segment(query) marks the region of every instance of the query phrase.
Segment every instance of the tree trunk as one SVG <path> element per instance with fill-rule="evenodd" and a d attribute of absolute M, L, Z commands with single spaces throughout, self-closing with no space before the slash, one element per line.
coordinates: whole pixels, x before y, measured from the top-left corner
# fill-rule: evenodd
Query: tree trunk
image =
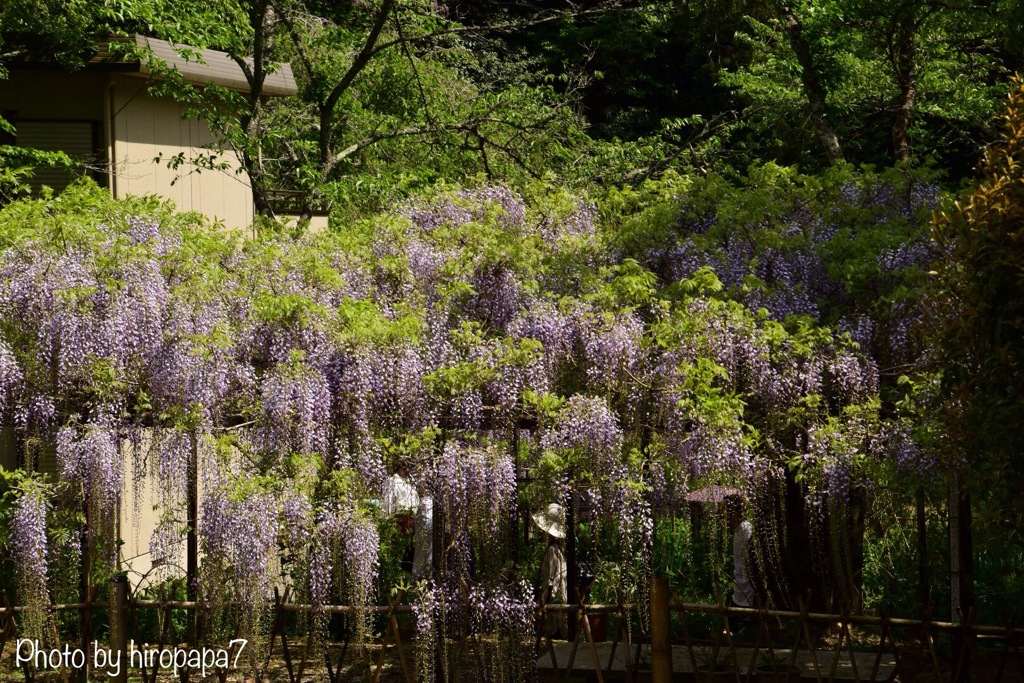
<path fill-rule="evenodd" d="M 242 122 L 246 130 L 246 145 L 255 144 L 256 148 L 255 156 L 249 148 L 244 150 L 240 156 L 243 167 L 249 179 L 253 198 L 255 216 L 262 216 L 273 219 L 275 215 L 269 199 L 266 170 L 264 169 L 259 139 L 260 134 L 262 103 L 258 100 L 251 104 L 250 114 Z M 262 80 L 257 86 L 262 90 Z"/>
<path fill-rule="evenodd" d="M 959 533 L 959 516 L 960 512 L 959 499 L 959 477 L 955 472 L 949 479 L 947 494 L 947 510 L 949 553 L 950 621 L 957 621 L 957 612 L 960 606 L 960 561 L 961 555 L 959 547 L 960 538 Z"/>
<path fill-rule="evenodd" d="M 795 473 L 787 468 L 785 473 L 784 506 L 784 521 L 785 535 L 780 537 L 784 581 L 780 581 L 788 590 L 781 603 L 786 609 L 795 609 L 800 598 L 810 595 L 815 607 L 824 607 L 824 596 L 817 594 L 814 590 L 817 584 L 815 573 L 815 551 L 811 541 L 812 536 L 811 523 L 806 513 L 804 494 L 801 484 L 796 481 Z"/>
<path fill-rule="evenodd" d="M 254 207 L 254 212 L 256 216 L 263 216 L 272 219 L 276 218 L 270 201 L 266 186 L 265 174 L 260 166 L 249 159 L 248 155 L 246 155 L 245 166 L 250 180 Z"/>
<path fill-rule="evenodd" d="M 803 90 L 809 106 L 811 117 L 817 129 L 820 141 L 830 164 L 843 160 L 843 152 L 834 130 L 827 116 L 826 101 L 826 94 L 814 66 L 810 46 L 803 34 L 803 26 L 800 18 L 786 3 L 780 3 L 779 7 L 785 26 L 787 36 L 801 69 L 801 77 Z"/>
<path fill-rule="evenodd" d="M 260 143 L 264 85 L 267 73 L 268 53 L 275 20 L 273 8 L 268 0 L 261 0 L 251 4 L 249 11 L 249 22 L 253 31 L 252 60 L 236 59 L 246 76 L 249 88 L 247 109 L 239 121 L 241 129 L 245 131 L 245 139 L 241 150 L 236 149 L 244 170 L 250 179 L 255 215 L 275 218 L 267 195 L 266 174 L 264 170 Z M 256 149 L 255 156 L 251 150 Z"/>
<path fill-rule="evenodd" d="M 914 39 L 915 26 L 911 21 L 900 22 L 901 28 L 898 42 L 893 59 L 899 92 L 898 107 L 892 130 L 893 153 L 897 162 L 906 162 L 909 158 L 908 132 L 916 99 L 916 80 L 917 76 Z"/>

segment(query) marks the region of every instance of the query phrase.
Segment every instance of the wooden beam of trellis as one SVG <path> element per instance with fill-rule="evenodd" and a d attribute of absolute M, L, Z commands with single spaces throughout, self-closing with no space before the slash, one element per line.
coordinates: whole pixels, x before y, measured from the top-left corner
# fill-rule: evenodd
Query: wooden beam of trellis
<path fill-rule="evenodd" d="M 957 612 L 961 625 L 960 632 L 960 636 L 964 645 L 959 649 L 959 656 L 956 664 L 955 673 L 951 680 L 955 683 L 961 682 L 964 671 L 966 657 L 970 646 L 970 637 L 972 633 L 971 623 L 974 619 L 975 613 L 974 607 L 970 607 L 965 615 L 961 608 L 957 607 Z"/>
<path fill-rule="evenodd" d="M 885 651 L 885 645 L 887 641 L 892 644 L 892 651 L 894 658 L 894 675 L 903 681 L 902 669 L 898 646 L 892 631 L 891 614 L 893 609 L 892 605 L 888 605 L 881 613 L 882 619 L 882 629 L 880 633 L 878 650 L 875 661 L 872 668 L 871 679 L 872 681 L 876 679 L 881 663 L 881 659 Z"/>
<path fill-rule="evenodd" d="M 613 639 L 606 668 L 610 670 L 613 668 L 613 664 L 615 652 L 623 632 L 623 620 L 621 606 L 617 613 L 619 617 L 617 620 L 616 632 Z"/>
<path fill-rule="evenodd" d="M 303 649 L 296 676 L 295 683 L 301 683 L 304 674 L 306 663 L 313 645 L 314 635 L 314 629 L 309 629 Z"/>
<path fill-rule="evenodd" d="M 801 595 L 798 599 L 798 604 L 801 626 L 794 649 L 799 647 L 801 633 L 805 637 L 814 668 L 815 676 L 817 683 L 822 683 L 821 673 L 817 657 L 815 644 L 810 632 L 810 618 L 808 608 L 804 599 Z"/>
<path fill-rule="evenodd" d="M 284 611 L 282 609 L 282 604 L 290 598 L 291 586 L 286 586 L 283 597 L 280 593 L 278 587 L 274 586 L 274 618 L 271 629 L 267 652 L 267 665 L 273 655 L 274 646 L 279 632 L 283 633 L 285 621 Z"/>
<path fill-rule="evenodd" d="M 167 598 L 165 586 L 161 586 L 162 620 L 163 621 L 157 650 L 162 651 L 169 643 L 177 643 L 177 635 L 175 631 L 173 623 L 172 608 Z M 158 676 L 159 669 L 157 665 L 153 666 L 153 676 L 152 680 L 155 682 Z"/>
<path fill-rule="evenodd" d="M 130 612 L 131 629 L 135 637 L 134 641 L 145 645 L 142 635 L 138 620 L 138 606 L 129 583 L 128 609 Z M 140 673 L 143 683 L 152 683 L 153 678 L 150 677 L 145 665 L 145 658 L 143 657 L 141 662 Z"/>
<path fill-rule="evenodd" d="M 690 662 L 692 672 L 697 672 L 697 663 L 692 641 L 689 630 L 687 621 L 685 617 L 685 611 L 680 611 L 681 625 L 682 625 L 684 640 Z M 673 591 L 673 597 L 675 602 L 679 602 L 679 597 L 677 592 Z M 670 610 L 672 606 L 670 602 Z"/>
<path fill-rule="evenodd" d="M 579 615 L 576 621 L 575 636 L 565 674 L 565 680 L 568 680 L 573 670 L 573 666 L 578 649 L 580 635 L 584 635 L 591 651 L 592 658 L 598 683 L 604 683 L 603 672 L 596 646 L 593 639 L 585 597 L 581 597 L 577 589 L 576 593 Z"/>
<path fill-rule="evenodd" d="M 723 596 L 716 590 L 716 594 L 717 607 L 716 611 L 720 616 L 722 623 L 722 629 L 731 658 L 733 665 L 732 669 L 735 674 L 736 683 L 740 683 L 739 674 L 738 657 L 734 641 L 732 637 L 732 630 L 728 618 L 728 608 L 725 606 Z M 721 633 L 713 640 L 714 656 L 717 660 L 718 643 L 721 637 Z M 711 662 L 712 666 L 717 665 L 717 661 Z"/>
<path fill-rule="evenodd" d="M 0 657 L 2 657 L 5 645 L 8 640 L 15 640 L 15 612 L 7 596 L 6 589 L 0 592 L 0 599 L 3 603 L 2 619 L 0 619 L 0 651 Z M 17 593 L 15 593 L 15 603 L 17 599 Z"/>
<path fill-rule="evenodd" d="M 289 644 L 288 643 L 287 636 L 283 630 L 280 635 L 282 646 L 282 654 L 284 658 L 286 671 L 289 679 L 289 683 L 295 683 L 295 680 Z"/>
<path fill-rule="evenodd" d="M 382 647 L 377 661 L 376 670 L 372 672 L 371 683 L 379 683 L 385 657 L 389 644 L 389 639 L 393 635 L 396 643 L 405 683 L 414 683 L 410 675 L 401 641 L 395 608 L 405 596 L 405 589 L 399 589 L 396 595 L 389 600 L 389 608 L 387 614 L 388 624 L 382 642 Z"/>
<path fill-rule="evenodd" d="M 331 683 L 338 683 L 342 671 L 342 667 L 349 646 L 350 638 L 346 638 L 343 644 L 341 653 L 338 660 L 336 669 L 332 666 L 332 662 L 329 651 L 325 647 L 324 657 L 328 674 L 328 678 Z"/>
<path fill-rule="evenodd" d="M 623 601 L 621 589 L 616 587 L 616 598 L 620 619 L 619 628 L 621 633 L 625 633 L 625 639 L 623 649 L 626 669 L 629 673 L 629 681 L 635 681 L 636 677 L 636 671 L 639 665 L 639 652 L 636 660 L 636 664 L 634 665 L 630 649 L 630 644 L 629 614 Z M 613 644 L 613 653 L 614 651 L 614 642 Z"/>
<path fill-rule="evenodd" d="M 570 652 L 569 659 L 566 665 L 565 675 L 562 680 L 568 681 L 572 673 L 579 642 L 580 633 L 579 624 L 581 618 L 577 617 L 576 622 L 573 629 L 574 635 L 573 643 Z"/>
<path fill-rule="evenodd" d="M 537 609 L 536 616 L 538 623 L 538 634 L 535 647 L 536 656 L 540 656 L 540 648 L 542 640 L 546 642 L 547 648 L 552 664 L 555 676 L 560 675 L 560 669 L 558 665 L 553 643 L 547 628 L 546 618 L 548 601 L 551 594 L 551 587 L 547 586 L 541 593 Z"/>
<path fill-rule="evenodd" d="M 753 651 L 750 658 L 748 665 L 745 679 L 748 681 L 752 680 L 761 645 L 762 634 L 764 636 L 767 649 L 771 660 L 775 660 L 774 648 L 772 646 L 770 632 L 767 623 L 765 599 L 761 595 L 757 596 L 758 609 L 758 630 L 755 636 Z"/>
<path fill-rule="evenodd" d="M 842 611 L 843 620 L 842 621 L 842 627 L 846 637 L 847 649 L 850 656 L 851 667 L 854 677 L 855 683 L 860 683 L 861 680 L 857 666 L 852 634 L 850 630 L 849 613 L 845 607 Z M 837 659 L 838 661 L 838 652 Z"/>
<path fill-rule="evenodd" d="M 1014 613 L 1007 622 L 1007 629 L 1003 648 L 1001 654 L 999 667 L 997 673 L 996 683 L 1001 683 L 1009 655 L 1015 651 L 1018 659 L 1024 659 L 1022 655 L 1022 644 L 1024 644 L 1024 637 L 1017 637 L 1014 630 L 1014 625 L 1016 621 L 1017 612 L 1016 609 Z M 1021 665 L 1020 670 L 1024 671 L 1024 661 L 1020 661 Z"/>
<path fill-rule="evenodd" d="M 586 639 L 589 644 L 595 668 L 596 676 L 599 683 L 604 683 L 604 679 L 599 657 L 595 642 L 592 634 L 589 616 L 586 611 L 586 607 L 582 598 L 580 601 L 580 621 L 585 632 Z"/>
<path fill-rule="evenodd" d="M 940 682 L 941 678 L 940 669 L 932 631 L 934 625 L 930 618 L 934 609 L 934 605 L 929 605 L 926 609 L 920 624 L 920 635 L 922 651 L 926 649 L 930 653 L 934 672 L 935 680 Z"/>
<path fill-rule="evenodd" d="M 882 668 L 882 656 L 891 651 L 898 676 L 904 667 L 894 629 L 907 629 L 909 640 L 918 642 L 922 657 L 931 659 L 931 668 L 939 681 L 962 674 L 966 666 L 963 659 L 950 663 L 952 671 L 939 668 L 936 635 L 937 630 L 973 638 L 980 635 L 1002 640 L 1003 646 L 998 653 L 999 669 L 993 680 L 1001 680 L 1010 661 L 1021 658 L 1024 645 L 1024 629 L 1014 626 L 1014 620 L 1000 627 L 974 624 L 974 613 L 961 614 L 959 623 L 932 621 L 932 607 L 924 610 L 923 619 L 893 618 L 891 607 L 876 615 L 810 613 L 805 600 L 800 600 L 800 612 L 769 610 L 762 604 L 756 609 L 726 607 L 721 600 L 715 605 L 682 603 L 674 593 L 671 610 L 684 613 L 682 624 L 693 669 L 694 651 L 685 616 L 686 611 L 718 614 L 724 626 L 718 637 L 728 642 L 734 663 L 739 657 L 730 626 L 732 615 L 756 616 L 759 626 L 750 665 L 736 674 L 751 680 L 753 664 L 766 641 L 772 649 L 768 616 L 792 620 L 799 624 L 793 650 L 794 658 L 805 641 L 808 645 L 816 681 L 835 680 L 843 674 L 838 670 L 839 660 L 848 651 L 855 681 L 875 679 Z M 629 615 L 634 606 L 623 604 L 619 595 L 619 605 L 588 605 L 584 599 L 576 605 L 538 605 L 537 618 L 542 625 L 546 614 L 575 612 L 577 629 L 568 668 L 559 667 L 553 641 L 542 626 L 536 642 L 538 659 L 540 645 L 546 638 L 556 677 L 570 676 L 580 648 L 579 633 L 583 634 L 594 659 L 597 679 L 602 683 L 608 671 L 614 669 L 617 648 L 626 640 L 626 677 L 632 679 L 636 673 L 628 633 Z M 331 605 L 322 607 L 288 603 L 288 590 L 283 599 L 275 592 L 275 618 L 271 628 L 270 647 L 261 668 L 267 672 L 279 636 L 290 683 L 307 683 L 306 678 L 311 672 L 310 655 L 316 648 L 307 643 L 300 663 L 296 645 L 287 641 L 288 612 L 310 612 L 318 609 L 328 614 L 353 614 L 352 606 Z M 173 616 L 177 610 L 193 610 L 209 615 L 207 602 L 170 600 L 166 589 L 162 589 L 158 600 L 140 600 L 131 595 L 126 608 L 132 610 L 129 619 L 138 644 L 141 640 L 138 609 L 154 609 L 159 617 L 157 649 L 163 649 L 178 642 Z M 409 605 L 398 605 L 399 597 L 385 606 L 368 607 L 369 611 L 387 615 L 387 625 L 379 658 L 363 648 L 362 655 L 372 679 L 381 680 L 384 659 L 393 646 L 398 649 L 404 683 L 412 683 L 414 672 L 406 655 L 407 646 L 398 627 L 398 614 L 412 611 Z M 618 612 L 619 618 L 607 665 L 593 639 L 592 614 L 603 611 Z M 0 593 L 0 654 L 9 652 L 5 644 L 13 641 L 17 631 L 16 615 L 26 609 Z M 853 625 L 879 626 L 877 650 L 871 659 L 856 658 Z M 814 644 L 822 627 L 830 624 L 838 627 L 838 641 L 830 648 L 834 658 L 827 671 Z M 350 642 L 346 640 L 336 669 L 329 650 L 324 653 L 330 683 L 340 683 Z M 87 602 L 51 605 L 51 612 L 109 609 L 109 605 L 96 600 L 94 594 Z M 142 683 L 155 683 L 160 672 L 143 664 L 141 674 Z M 487 655 L 484 641 L 476 642 L 471 639 L 468 644 L 479 658 Z M 27 682 L 37 677 L 33 671 L 23 671 Z M 214 608 L 238 608 L 235 603 L 223 603 Z M 459 641 L 459 652 L 468 645 L 465 637 Z M 451 661 L 441 663 L 447 673 Z M 184 674 L 195 679 L 195 671 Z M 225 672 L 216 672 L 223 681 Z"/>
<path fill-rule="evenodd" d="M 834 653 L 832 664 L 829 677 L 829 683 L 833 683 L 838 669 L 838 665 L 842 654 L 844 642 L 847 644 L 847 648 L 850 654 L 850 661 L 855 683 L 861 683 L 856 664 L 856 659 L 852 644 L 852 637 L 849 630 L 848 614 L 844 606 L 840 611 L 840 630 L 836 647 Z"/>

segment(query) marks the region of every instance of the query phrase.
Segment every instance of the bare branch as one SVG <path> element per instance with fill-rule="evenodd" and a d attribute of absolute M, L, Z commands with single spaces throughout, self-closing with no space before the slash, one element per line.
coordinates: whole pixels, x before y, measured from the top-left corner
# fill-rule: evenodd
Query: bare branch
<path fill-rule="evenodd" d="M 332 111 L 340 97 L 348 88 L 377 52 L 376 44 L 385 25 L 388 17 L 395 5 L 395 0 L 384 0 L 383 4 L 372 28 L 361 50 L 346 73 L 330 93 L 324 103 L 327 110 Z"/>
<path fill-rule="evenodd" d="M 279 15 L 280 15 L 293 44 L 296 50 L 308 77 L 312 77 L 313 73 L 313 66 L 303 46 L 303 43 L 294 22 L 291 17 L 293 13 L 281 8 L 275 1 L 275 6 Z"/>
<path fill-rule="evenodd" d="M 402 43 L 411 43 L 427 41 L 444 36 L 469 33 L 488 33 L 518 30 L 535 27 L 568 17 L 579 18 L 590 16 L 598 16 L 609 12 L 607 6 L 588 10 L 583 10 L 572 13 L 555 12 L 548 14 L 538 15 L 533 18 L 483 26 L 474 26 L 458 25 L 420 35 L 400 37 L 380 44 L 373 49 L 371 56 Z M 626 12 L 638 11 L 634 8 L 617 8 L 621 11 Z"/>

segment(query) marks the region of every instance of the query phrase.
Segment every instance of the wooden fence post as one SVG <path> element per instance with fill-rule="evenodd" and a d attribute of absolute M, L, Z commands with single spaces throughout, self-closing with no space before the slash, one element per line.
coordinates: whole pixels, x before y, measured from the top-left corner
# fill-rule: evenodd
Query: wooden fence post
<path fill-rule="evenodd" d="M 651 581 L 650 616 L 651 624 L 652 666 L 652 683 L 672 683 L 672 654 L 670 633 L 669 589 L 667 577 L 654 577 Z"/>
<path fill-rule="evenodd" d="M 127 648 L 128 592 L 128 581 L 126 575 L 118 574 L 111 579 L 111 596 L 109 610 L 110 632 L 110 657 L 117 657 L 116 675 L 109 676 L 110 683 L 127 683 L 128 677 L 127 673 L 129 664 Z"/>

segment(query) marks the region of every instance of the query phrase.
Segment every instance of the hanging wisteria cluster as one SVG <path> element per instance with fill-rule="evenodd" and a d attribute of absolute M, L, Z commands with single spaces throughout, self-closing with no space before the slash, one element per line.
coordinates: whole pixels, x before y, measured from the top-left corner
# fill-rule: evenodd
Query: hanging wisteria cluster
<path fill-rule="evenodd" d="M 313 531 L 313 542 L 310 550 L 309 571 L 309 594 L 313 605 L 318 608 L 331 603 L 333 586 L 342 602 L 357 609 L 354 621 L 357 634 L 365 636 L 370 623 L 367 609 L 374 601 L 373 586 L 378 563 L 379 537 L 375 524 L 350 507 L 336 505 L 317 514 Z M 317 612 L 317 629 L 323 629 L 322 613 Z"/>
<path fill-rule="evenodd" d="M 23 602 L 27 608 L 23 631 L 28 637 L 45 638 L 44 628 L 48 618 L 47 607 L 49 603 L 47 588 L 48 554 L 47 533 L 47 513 L 51 505 L 45 496 L 46 491 L 33 485 L 24 490 L 14 503 L 10 518 L 10 547 Z"/>
<path fill-rule="evenodd" d="M 276 501 L 266 493 L 255 491 L 248 495 L 237 493 L 232 497 L 221 487 L 214 486 L 204 497 L 199 525 L 206 553 L 205 568 L 210 575 L 235 587 L 233 597 L 240 602 L 246 614 L 260 614 L 270 589 L 270 565 L 276 544 L 278 511 Z"/>
<path fill-rule="evenodd" d="M 97 425 L 86 425 L 80 430 L 70 426 L 61 428 L 57 433 L 56 446 L 60 478 L 65 481 L 80 485 L 103 509 L 114 510 L 120 501 L 122 489 L 122 460 L 116 444 L 116 436 L 107 428 Z"/>
<path fill-rule="evenodd" d="M 279 571 L 318 607 L 337 600 L 364 608 L 376 601 L 382 515 L 378 507 L 390 473 L 400 461 L 410 468 L 410 483 L 440 521 L 433 576 L 418 594 L 418 629 L 428 641 L 444 630 L 528 635 L 532 596 L 505 571 L 516 558 L 504 543 L 519 505 L 576 504 L 578 518 L 617 530 L 617 562 L 648 562 L 656 515 L 689 490 L 713 482 L 751 488 L 767 475 L 798 462 L 814 488 L 807 500 L 844 499 L 874 459 L 906 468 L 920 458 L 905 427 L 886 427 L 878 412 L 879 353 L 889 362 L 910 352 L 899 336 L 897 311 L 861 310 L 827 267 L 830 250 L 846 233 L 843 205 L 835 213 L 794 210 L 767 250 L 742 233 L 722 242 L 713 215 L 681 220 L 669 242 L 637 254 L 600 232 L 596 205 L 575 199 L 534 215 L 516 193 L 498 185 L 421 200 L 340 234 L 247 241 L 205 233 L 162 209 L 141 217 L 116 203 L 107 215 L 39 225 L 0 252 L 0 410 L 22 434 L 55 443 L 62 480 L 108 510 L 120 502 L 126 464 L 159 480 L 165 514 L 149 547 L 168 564 L 186 531 L 183 506 L 189 487 L 202 480 L 199 528 L 206 596 L 223 594 L 257 616 Z M 21 497 L 12 521 L 19 581 L 45 593 L 45 500 Z M 885 251 L 876 266 L 895 275 L 928 257 L 921 244 Z M 862 204 L 881 190 L 872 186 L 844 193 L 846 205 Z M 924 189 L 911 200 L 902 221 L 935 199 Z M 879 221 L 904 210 L 899 196 L 885 197 Z M 152 448 L 125 448 L 145 435 Z M 353 620 L 360 635 L 368 633 L 366 617 Z M 896 341 L 879 352 L 884 335 Z M 256 631 L 258 617 L 241 626 Z"/>

